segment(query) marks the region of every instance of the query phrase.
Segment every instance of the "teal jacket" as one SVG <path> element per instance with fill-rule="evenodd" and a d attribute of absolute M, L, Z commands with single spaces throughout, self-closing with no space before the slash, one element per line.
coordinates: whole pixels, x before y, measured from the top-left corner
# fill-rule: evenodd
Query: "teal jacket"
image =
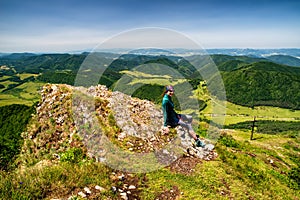
<path fill-rule="evenodd" d="M 174 108 L 174 103 L 172 101 L 171 97 L 169 95 L 165 94 L 162 101 L 162 105 L 164 120 L 164 127 L 169 126 L 173 127 L 178 125 L 179 120 L 178 115 L 175 111 Z"/>

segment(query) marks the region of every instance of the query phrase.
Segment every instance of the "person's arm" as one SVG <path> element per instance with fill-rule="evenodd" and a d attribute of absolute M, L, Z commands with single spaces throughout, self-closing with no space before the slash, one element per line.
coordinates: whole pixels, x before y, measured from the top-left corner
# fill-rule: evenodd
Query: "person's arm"
<path fill-rule="evenodd" d="M 168 108 L 167 102 L 163 102 L 162 106 L 163 110 L 164 123 L 163 132 L 163 133 L 167 133 L 165 134 L 169 133 L 169 128 L 167 122 L 167 117 L 168 119 L 167 112 L 167 106 Z"/>
<path fill-rule="evenodd" d="M 167 105 L 168 107 L 167 102 L 164 101 L 162 105 L 163 112 L 164 122 L 164 127 L 167 127 L 167 116 L 168 118 L 167 113 Z"/>

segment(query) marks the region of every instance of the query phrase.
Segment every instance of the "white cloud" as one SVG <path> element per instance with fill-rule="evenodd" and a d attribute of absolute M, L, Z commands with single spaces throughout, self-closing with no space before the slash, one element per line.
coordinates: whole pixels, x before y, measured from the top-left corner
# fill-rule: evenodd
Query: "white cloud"
<path fill-rule="evenodd" d="M 192 38 L 193 38 L 201 44 L 206 48 L 235 48 L 233 47 L 242 48 L 285 48 L 289 47 L 300 48 L 300 43 L 299 32 L 295 32 L 288 30 L 266 30 L 262 29 L 252 30 L 245 30 L 239 29 L 235 30 L 231 30 L 223 29 L 225 30 L 211 31 L 192 31 L 190 34 Z"/>
<path fill-rule="evenodd" d="M 224 28 L 219 30 L 201 29 L 197 29 L 179 32 L 175 30 L 169 29 L 150 28 L 130 29 L 123 32 L 103 30 L 93 29 L 83 29 L 64 27 L 44 31 L 24 35 L 16 33 L 9 34 L 2 31 L 0 39 L 0 52 L 63 52 L 77 50 L 92 49 L 96 47 L 100 44 L 101 48 L 121 48 L 125 47 L 138 48 L 146 47 L 169 48 L 181 47 L 184 48 L 198 48 L 197 44 L 206 48 L 284 48 L 291 47 L 300 48 L 300 43 L 299 32 L 287 30 L 241 29 L 228 29 Z"/>
<path fill-rule="evenodd" d="M 74 50 L 89 49 L 93 48 L 99 43 L 106 39 L 105 33 L 93 30 L 73 29 L 63 29 L 65 30 L 50 31 L 46 34 L 24 35 L 13 34 L 9 35 L 2 35 L 0 39 L 0 51 L 3 52 L 56 52 L 62 52 Z"/>

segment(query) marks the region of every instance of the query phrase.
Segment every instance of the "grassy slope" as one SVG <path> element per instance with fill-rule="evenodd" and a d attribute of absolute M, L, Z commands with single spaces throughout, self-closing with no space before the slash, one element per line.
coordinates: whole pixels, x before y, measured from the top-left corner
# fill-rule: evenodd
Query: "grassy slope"
<path fill-rule="evenodd" d="M 299 138 L 290 138 L 284 135 L 274 135 L 254 134 L 255 140 L 249 141 L 250 132 L 236 131 L 231 131 L 227 133 L 233 137 L 233 143 L 219 142 L 216 149 L 219 155 L 216 160 L 208 162 L 204 161 L 196 167 L 195 172 L 191 175 L 185 175 L 178 173 L 172 172 L 167 168 L 146 174 L 147 181 L 140 186 L 141 195 L 141 199 L 153 199 L 160 193 L 166 190 L 171 190 L 173 186 L 177 186 L 181 193 L 179 198 L 184 199 L 295 199 L 300 196 L 299 190 L 295 190 L 296 185 L 288 176 L 291 169 L 299 164 L 299 149 L 300 143 Z M 9 174 L 5 172 L 0 172 L 0 197 L 5 199 L 24 198 L 24 199 L 42 197 L 48 199 L 62 197 L 67 197 L 86 186 L 93 187 L 91 186 L 100 185 L 107 189 L 105 193 L 99 195 L 103 198 L 111 197 L 116 198 L 109 188 L 113 185 L 110 177 L 111 169 L 99 163 L 87 162 L 82 162 L 77 164 L 67 163 L 58 163 L 54 165 L 36 166 L 23 169 L 17 169 Z M 299 120 L 300 111 L 292 111 L 280 108 L 261 106 L 252 109 L 245 107 L 227 103 L 225 124 L 229 124 L 244 121 L 252 120 L 254 115 L 265 119 L 288 120 Z M 38 89 L 36 83 L 29 83 L 18 86 L 27 91 L 23 94 L 19 92 L 26 97 L 31 98 L 31 96 L 25 96 Z M 208 100 L 208 107 L 202 112 L 209 115 L 211 108 L 211 104 Z M 138 178 L 142 177 L 139 173 L 135 175 Z"/>
<path fill-rule="evenodd" d="M 297 199 L 300 194 L 300 190 L 292 189 L 297 186 L 294 181 L 288 178 L 289 173 L 299 160 L 299 148 L 300 143 L 299 139 L 270 135 L 254 135 L 258 139 L 251 141 L 248 140 L 249 132 L 240 132 L 232 131 L 226 136 L 227 140 L 220 140 L 216 147 L 219 157 L 212 161 L 204 161 L 196 166 L 194 173 L 187 175 L 170 171 L 169 167 L 145 174 L 132 174 L 141 183 L 139 187 L 140 195 L 140 199 L 153 199 L 166 190 L 171 191 L 174 186 L 178 188 L 180 192 L 179 198 L 182 199 L 290 199 Z M 22 198 L 26 199 L 30 198 L 43 198 L 47 199 L 63 197 L 68 198 L 72 193 L 75 194 L 86 186 L 91 188 L 99 184 L 107 190 L 97 197 L 107 199 L 109 195 L 112 199 L 118 198 L 110 189 L 113 184 L 113 180 L 111 178 L 112 170 L 100 163 L 86 162 L 81 162 L 77 164 L 67 163 L 48 164 L 46 163 L 23 169 L 19 169 L 9 174 L 1 172 L 0 191 L 0 197 L 6 199 Z M 298 160 L 294 159 L 298 156 Z"/>
<path fill-rule="evenodd" d="M 256 120 L 272 120 L 293 121 L 298 121 L 300 120 L 299 115 L 300 117 L 300 110 L 292 111 L 292 110 L 275 107 L 266 106 L 262 106 L 254 107 L 254 109 L 253 109 L 246 107 L 233 104 L 229 102 L 228 101 L 226 107 L 226 112 L 227 114 L 225 120 L 225 125 L 236 123 L 244 121 L 249 121 L 253 120 L 253 117 L 256 116 Z"/>
<path fill-rule="evenodd" d="M 24 104 L 29 106 L 33 104 L 35 102 L 39 100 L 40 96 L 39 91 L 41 87 L 45 83 L 35 82 L 37 81 L 33 82 L 32 81 L 24 83 L 5 92 L 1 92 L 4 90 L 11 84 L 17 84 L 17 82 L 13 82 L 8 80 L 6 81 L 0 82 L 0 84 L 4 85 L 6 87 L 2 89 L 0 89 L 0 106 L 15 104 Z M 21 81 L 22 80 L 31 76 L 38 76 L 35 74 L 23 73 L 25 74 L 20 74 L 14 75 L 20 77 Z M 3 80 L 8 78 L 11 76 L 6 76 L 1 78 L 1 80 Z"/>

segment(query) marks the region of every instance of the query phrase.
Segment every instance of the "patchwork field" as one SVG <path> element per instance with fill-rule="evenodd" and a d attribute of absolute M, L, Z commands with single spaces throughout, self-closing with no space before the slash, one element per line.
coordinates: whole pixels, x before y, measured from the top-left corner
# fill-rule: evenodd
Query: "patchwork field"
<path fill-rule="evenodd" d="M 224 118 L 224 125 L 234 124 L 240 122 L 253 120 L 255 115 L 256 120 L 269 120 L 292 121 L 300 121 L 300 111 L 268 106 L 259 106 L 251 108 L 234 104 L 229 102 L 225 102 L 226 108 L 222 111 L 226 114 Z M 39 91 L 44 83 L 34 81 L 26 82 L 13 88 L 6 90 L 10 84 L 18 84 L 18 82 L 7 80 L 12 76 L 4 76 L 0 78 L 0 84 L 5 86 L 5 88 L 0 89 L 0 106 L 15 104 L 23 104 L 30 105 L 39 100 L 40 96 Z M 124 75 L 116 85 L 122 90 L 122 88 L 132 88 L 133 85 L 138 84 L 146 85 L 147 84 L 166 85 L 171 84 L 176 85 L 184 82 L 184 79 L 173 79 L 169 76 L 150 74 L 138 71 L 122 71 Z M 207 88 L 203 87 L 199 87 L 194 93 L 194 97 L 189 98 L 197 98 L 206 102 L 207 104 L 206 108 L 199 113 L 207 119 L 212 119 L 213 109 L 213 102 L 207 91 Z M 25 74 L 17 74 L 21 80 L 33 76 L 38 76 L 35 74 L 23 73 Z M 193 112 L 193 110 L 185 110 L 181 112 L 189 113 Z"/>
<path fill-rule="evenodd" d="M 32 105 L 32 104 L 40 99 L 40 96 L 39 91 L 44 83 L 34 81 L 30 81 L 22 83 L 23 82 L 17 82 L 9 80 L 7 80 L 13 77 L 11 76 L 4 76 L 0 78 L 0 84 L 4 86 L 4 88 L 0 89 L 0 106 L 3 106 L 13 104 L 19 104 Z M 13 76 L 15 77 L 19 77 L 21 81 L 27 78 L 37 76 L 36 74 L 30 74 L 26 73 L 28 74 L 18 74 Z"/>

